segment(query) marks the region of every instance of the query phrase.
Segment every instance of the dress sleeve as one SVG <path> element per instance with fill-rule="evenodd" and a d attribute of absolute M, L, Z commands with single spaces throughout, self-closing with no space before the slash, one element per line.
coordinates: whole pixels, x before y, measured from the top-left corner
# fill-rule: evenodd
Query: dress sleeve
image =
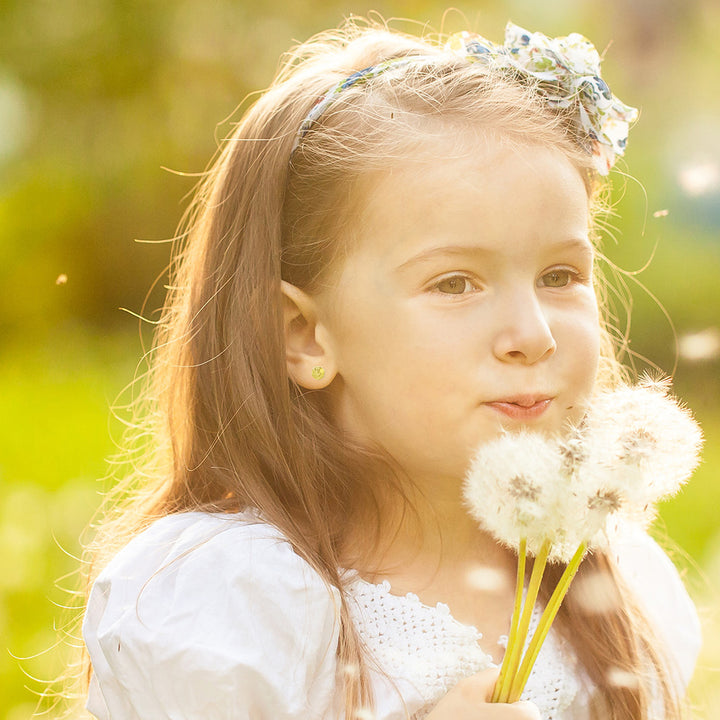
<path fill-rule="evenodd" d="M 331 717 L 335 693 L 336 646 L 338 641 L 337 596 L 277 532 L 268 525 L 196 513 L 162 519 L 132 541 L 101 574 L 92 589 L 82 631 L 94 667 L 87 709 L 101 720 L 231 720 L 293 720 Z"/>
<path fill-rule="evenodd" d="M 677 570 L 669 557 L 648 534 L 638 527 L 631 526 L 624 529 L 614 551 L 619 569 L 625 580 L 634 592 L 660 637 L 664 641 L 676 671 L 678 688 L 683 695 L 693 674 L 702 643 L 701 628 L 696 608 L 687 591 Z"/>

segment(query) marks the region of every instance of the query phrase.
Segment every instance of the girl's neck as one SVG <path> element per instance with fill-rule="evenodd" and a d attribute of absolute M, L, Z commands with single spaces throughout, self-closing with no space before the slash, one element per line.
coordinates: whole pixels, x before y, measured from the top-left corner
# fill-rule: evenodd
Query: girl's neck
<path fill-rule="evenodd" d="M 393 574 L 398 569 L 416 565 L 426 567 L 429 573 L 442 568 L 464 565 L 495 555 L 498 550 L 496 541 L 481 530 L 464 508 L 460 485 L 442 484 L 438 492 L 407 492 L 407 500 L 385 498 L 377 504 L 386 511 L 380 519 L 378 536 L 369 540 L 365 523 L 357 523 L 348 540 L 350 564 L 367 577 L 380 577 Z"/>

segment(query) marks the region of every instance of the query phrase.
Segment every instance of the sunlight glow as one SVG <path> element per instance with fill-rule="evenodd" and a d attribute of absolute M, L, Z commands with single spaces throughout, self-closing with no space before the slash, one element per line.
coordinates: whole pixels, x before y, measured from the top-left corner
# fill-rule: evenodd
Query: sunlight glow
<path fill-rule="evenodd" d="M 700 196 L 715 192 L 720 188 L 720 170 L 715 162 L 703 162 L 684 166 L 679 172 L 678 179 L 681 187 L 687 195 L 694 196 Z"/>
<path fill-rule="evenodd" d="M 692 362 L 711 360 L 720 357 L 720 330 L 716 327 L 711 327 L 695 333 L 687 333 L 679 338 L 679 352 L 681 357 Z"/>

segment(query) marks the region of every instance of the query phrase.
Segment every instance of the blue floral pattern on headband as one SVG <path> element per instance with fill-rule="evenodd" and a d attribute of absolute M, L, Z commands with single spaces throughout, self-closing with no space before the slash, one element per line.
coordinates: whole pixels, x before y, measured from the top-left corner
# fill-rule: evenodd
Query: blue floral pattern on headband
<path fill-rule="evenodd" d="M 563 108 L 576 106 L 579 124 L 590 141 L 595 169 L 602 175 L 607 175 L 618 157 L 624 153 L 630 124 L 637 119 L 638 109 L 627 106 L 614 96 L 600 74 L 600 56 L 590 41 L 576 32 L 564 37 L 550 38 L 541 33 L 531 33 L 509 22 L 506 27 L 504 45 L 497 45 L 479 35 L 464 31 L 451 36 L 445 46 L 446 50 L 472 61 L 480 61 L 499 68 L 505 68 L 521 75 L 534 78 L 538 81 L 537 90 L 551 106 Z M 299 128 L 292 149 L 292 154 L 316 121 L 344 90 L 357 84 L 363 84 L 390 69 L 407 65 L 437 62 L 439 55 L 416 55 L 391 59 L 356 72 L 337 83 L 315 103 Z"/>
<path fill-rule="evenodd" d="M 318 99 L 302 123 L 296 135 L 291 154 L 295 151 L 308 131 L 317 120 L 344 90 L 357 84 L 363 84 L 391 68 L 397 68 L 406 65 L 435 60 L 437 56 L 417 56 L 413 55 L 401 58 L 394 58 L 358 71 L 337 83 L 323 96 Z"/>
<path fill-rule="evenodd" d="M 623 155 L 627 142 L 629 127 L 638 117 L 638 110 L 626 105 L 615 96 L 600 75 L 600 56 L 590 41 L 578 33 L 552 39 L 539 32 L 531 33 L 509 22 L 506 27 L 504 44 L 500 46 L 478 35 L 466 32 L 457 33 L 448 40 L 447 49 L 465 57 L 515 71 L 538 80 L 538 92 L 544 96 L 550 105 L 562 108 L 577 104 L 579 123 L 592 143 L 593 163 L 599 174 L 607 175 L 614 164 L 617 156 Z"/>

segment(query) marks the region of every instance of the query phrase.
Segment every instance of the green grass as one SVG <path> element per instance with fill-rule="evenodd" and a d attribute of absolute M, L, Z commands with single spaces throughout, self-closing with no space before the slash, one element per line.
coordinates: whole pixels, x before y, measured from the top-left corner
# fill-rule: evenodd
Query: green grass
<path fill-rule="evenodd" d="M 57 634 L 54 628 L 65 622 L 69 614 L 60 606 L 77 604 L 77 598 L 62 588 L 76 590 L 80 534 L 98 504 L 106 471 L 105 458 L 113 453 L 109 407 L 132 375 L 138 343 L 130 338 L 93 338 L 70 329 L 37 346 L 6 349 L 0 360 L 0 545 L 3 549 L 0 572 L 0 695 L 3 699 L 1 720 L 17 720 L 30 717 L 43 682 L 61 673 L 65 656 L 56 648 Z"/>
<path fill-rule="evenodd" d="M 59 606 L 78 602 L 61 587 L 75 589 L 75 578 L 70 574 L 78 568 L 79 536 L 97 506 L 107 470 L 105 459 L 115 451 L 111 437 L 119 435 L 119 423 L 111 419 L 109 407 L 132 377 L 139 350 L 138 339 L 126 336 L 98 337 L 68 329 L 41 343 L 7 348 L 0 357 L 0 545 L 3 549 L 0 572 L 0 696 L 3 700 L 0 720 L 27 720 L 33 712 L 43 681 L 60 673 L 66 656 L 56 647 L 57 633 L 53 626 L 62 623 L 67 615 Z M 675 558 L 687 568 L 691 591 L 702 608 L 706 624 L 706 647 L 692 687 L 693 699 L 700 708 L 696 717 L 711 720 L 720 714 L 720 622 L 709 610 L 716 606 L 720 584 L 720 536 L 716 511 L 720 504 L 720 413 L 702 398 L 702 388 L 697 388 L 699 417 L 708 438 L 704 464 L 682 494 L 662 507 L 661 520 L 670 535 L 690 556 Z M 691 392 L 684 398 L 693 406 Z"/>

